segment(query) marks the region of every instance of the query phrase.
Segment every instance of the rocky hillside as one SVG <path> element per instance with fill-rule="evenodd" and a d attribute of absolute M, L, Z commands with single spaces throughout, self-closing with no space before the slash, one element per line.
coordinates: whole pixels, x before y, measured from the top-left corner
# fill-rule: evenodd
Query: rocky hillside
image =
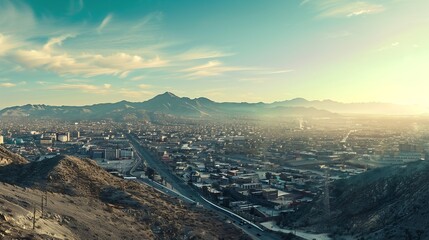
<path fill-rule="evenodd" d="M 290 225 L 294 224 L 300 227 L 321 231 L 328 231 L 338 238 L 342 236 L 353 236 L 357 239 L 429 239 L 429 207 L 426 202 L 429 197 L 429 161 L 420 161 L 400 166 L 393 166 L 376 169 L 349 179 L 335 182 L 332 187 L 330 204 L 331 214 L 330 218 L 326 220 L 326 215 L 323 211 L 323 195 L 318 201 L 299 211 L 295 215 L 283 219 L 283 224 Z"/>
<path fill-rule="evenodd" d="M 0 225 L 4 230 L 9 226 L 13 226 L 14 231 L 3 231 L 2 235 L 12 238 L 12 233 L 18 230 L 24 234 L 39 234 L 42 239 L 47 239 L 41 235 L 47 235 L 57 238 L 80 239 L 220 239 L 236 239 L 245 238 L 240 231 L 216 218 L 212 213 L 185 205 L 144 185 L 131 181 L 126 181 L 111 175 L 98 166 L 91 160 L 67 156 L 59 156 L 40 162 L 34 162 L 22 165 L 10 165 L 0 168 L 0 180 L 19 187 L 6 185 L 0 186 L 10 190 L 1 190 L 0 200 L 10 205 L 10 209 L 0 209 Z M 28 223 L 34 204 L 40 213 L 40 206 L 41 194 L 40 190 L 48 190 L 48 216 L 38 222 L 41 231 L 29 231 Z"/>
<path fill-rule="evenodd" d="M 0 166 L 5 166 L 11 164 L 24 164 L 29 162 L 24 158 L 17 154 L 15 154 L 9 151 L 4 147 L 0 145 Z"/>

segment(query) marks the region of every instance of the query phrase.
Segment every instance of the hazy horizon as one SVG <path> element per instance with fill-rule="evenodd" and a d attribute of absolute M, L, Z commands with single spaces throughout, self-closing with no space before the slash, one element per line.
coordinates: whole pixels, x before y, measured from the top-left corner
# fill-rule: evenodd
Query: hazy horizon
<path fill-rule="evenodd" d="M 226 1 L 201 2 L 189 1 L 129 1 L 125 4 L 107 0 L 102 6 L 93 1 L 0 1 L 0 60 L 2 64 L 0 75 L 1 108 L 25 104 L 70 105 L 87 105 L 125 100 L 135 102 L 144 101 L 166 91 L 191 98 L 205 97 L 218 102 L 273 102 L 296 98 L 315 100 L 328 99 L 345 103 L 364 102 L 381 102 L 411 105 L 423 105 L 428 107 L 429 97 L 426 93 L 428 73 L 425 66 L 429 59 L 429 35 L 425 29 L 429 19 L 425 11 L 429 6 L 429 2 L 421 0 L 411 1 L 348 1 L 344 0 L 322 1 Z"/>
<path fill-rule="evenodd" d="M 144 102 L 150 100 L 155 97 L 161 95 L 168 93 L 172 93 L 174 95 L 179 98 L 189 98 L 191 99 L 206 98 L 215 102 L 222 103 L 259 103 L 270 104 L 278 102 L 289 101 L 300 99 L 311 102 L 317 101 L 322 102 L 330 101 L 343 104 L 392 104 L 400 106 L 420 106 L 422 105 L 404 104 L 400 104 L 389 102 L 378 102 L 374 101 L 360 102 L 346 102 L 338 101 L 331 99 L 309 99 L 300 97 L 296 97 L 288 99 L 284 99 L 270 102 L 258 101 L 217 101 L 209 97 L 204 96 L 190 97 L 183 95 L 178 95 L 173 92 L 167 91 L 165 92 L 161 92 L 157 93 L 153 96 L 140 100 L 128 100 L 124 99 L 116 101 L 96 102 L 84 104 L 69 104 L 71 105 L 63 104 L 49 104 L 41 102 L 27 103 L 20 105 L 7 106 L 0 109 L 1 110 L 5 108 L 26 105 L 28 104 L 35 105 L 62 106 L 86 106 L 91 105 L 104 104 L 115 103 L 124 101 L 131 102 Z"/>

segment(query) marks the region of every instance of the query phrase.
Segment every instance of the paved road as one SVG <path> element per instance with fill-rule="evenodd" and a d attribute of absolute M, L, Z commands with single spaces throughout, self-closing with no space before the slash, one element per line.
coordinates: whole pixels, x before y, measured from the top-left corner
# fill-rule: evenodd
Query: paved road
<path fill-rule="evenodd" d="M 148 166 L 152 168 L 167 182 L 174 188 L 174 190 L 199 204 L 203 207 L 207 209 L 215 212 L 223 218 L 230 219 L 234 224 L 242 221 L 239 217 L 220 209 L 212 204 L 209 203 L 201 197 L 199 193 L 189 185 L 177 176 L 171 172 L 168 166 L 162 162 L 154 158 L 148 150 L 141 146 L 135 136 L 127 134 L 127 137 L 134 149 L 138 155 Z M 278 234 L 268 231 L 262 231 L 255 227 L 249 224 L 243 225 L 239 225 L 235 225 L 246 233 L 253 239 L 272 240 L 281 239 Z"/>
<path fill-rule="evenodd" d="M 138 181 L 145 184 L 150 186 L 163 193 L 177 198 L 185 202 L 191 203 L 195 203 L 195 201 L 185 196 L 174 190 L 170 189 L 167 187 L 161 184 L 146 177 L 142 177 L 144 178 L 139 178 Z"/>

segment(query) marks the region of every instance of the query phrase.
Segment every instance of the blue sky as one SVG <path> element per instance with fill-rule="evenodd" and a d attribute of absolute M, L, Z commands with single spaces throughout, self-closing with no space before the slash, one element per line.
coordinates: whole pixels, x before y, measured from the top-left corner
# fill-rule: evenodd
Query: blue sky
<path fill-rule="evenodd" d="M 58 105 L 80 105 L 124 100 L 143 101 L 165 91 L 170 91 L 180 96 L 198 97 L 203 96 L 219 101 L 230 101 L 269 102 L 299 97 L 310 99 L 330 99 L 347 102 L 360 102 L 375 101 L 429 105 L 427 61 L 429 63 L 429 18 L 426 12 L 429 7 L 429 0 L 360 0 L 275 0 L 159 1 L 107 1 L 74 0 L 0 1 L 0 107 L 30 103 L 40 103 Z"/>

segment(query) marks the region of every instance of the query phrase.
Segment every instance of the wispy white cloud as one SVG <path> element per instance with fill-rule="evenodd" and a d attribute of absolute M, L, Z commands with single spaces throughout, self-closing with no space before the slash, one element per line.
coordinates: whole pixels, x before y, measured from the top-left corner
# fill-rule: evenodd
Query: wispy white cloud
<path fill-rule="evenodd" d="M 84 54 L 73 57 L 66 53 L 57 54 L 48 52 L 41 50 L 19 50 L 14 54 L 14 58 L 17 63 L 29 68 L 46 70 L 55 72 L 61 75 L 81 75 L 85 77 L 91 77 L 101 75 L 116 75 L 124 77 L 132 70 L 164 66 L 167 62 L 162 60 L 158 57 L 153 59 L 146 60 L 139 56 L 135 55 L 131 55 L 124 53 L 119 53 L 106 56 L 99 54 Z"/>
<path fill-rule="evenodd" d="M 347 11 L 348 12 L 347 17 L 350 17 L 362 15 L 379 13 L 384 11 L 385 9 L 382 5 L 365 3 L 366 2 L 357 2 L 357 3 L 348 7 L 346 7 L 342 10 L 345 12 Z"/>
<path fill-rule="evenodd" d="M 188 72 L 187 77 L 192 79 L 205 77 L 209 77 L 221 75 L 226 72 L 232 72 L 237 71 L 248 70 L 248 68 L 240 67 L 229 66 L 225 66 L 222 62 L 215 60 L 213 61 L 209 61 L 208 63 L 189 68 L 183 70 L 183 72 Z"/>
<path fill-rule="evenodd" d="M 78 13 L 83 9 L 84 5 L 84 4 L 83 0 L 71 0 L 70 3 L 69 14 L 72 15 Z"/>
<path fill-rule="evenodd" d="M 112 20 L 113 16 L 112 14 L 108 14 L 103 20 L 99 26 L 98 25 L 97 32 L 101 32 L 109 23 Z"/>
<path fill-rule="evenodd" d="M 64 41 L 68 38 L 74 37 L 74 35 L 70 34 L 66 34 L 58 37 L 54 37 L 50 39 L 49 40 L 43 47 L 44 50 L 46 51 L 50 51 L 52 46 L 57 45 L 61 46 L 63 41 Z"/>
<path fill-rule="evenodd" d="M 378 49 L 378 51 L 383 51 L 399 47 L 400 43 L 398 42 L 394 42 L 383 46 Z"/>
<path fill-rule="evenodd" d="M 131 78 L 132 81 L 139 81 L 144 79 L 145 77 L 141 75 L 140 76 L 136 76 Z"/>
<path fill-rule="evenodd" d="M 302 0 L 300 4 L 301 6 L 306 4 L 310 2 L 312 0 Z"/>
<path fill-rule="evenodd" d="M 264 80 L 273 75 L 281 75 L 289 73 L 295 71 L 292 69 L 273 69 L 257 67 L 245 66 L 247 67 L 239 66 L 229 66 L 220 61 L 216 60 L 212 60 L 204 64 L 180 70 L 186 73 L 185 78 L 190 79 L 197 79 L 224 75 L 228 73 L 238 72 L 237 80 L 241 78 L 250 79 L 255 77 L 255 75 L 264 76 Z M 261 79 L 261 77 L 256 78 Z"/>
<path fill-rule="evenodd" d="M 16 43 L 15 43 L 11 40 L 9 36 L 6 36 L 0 33 L 0 56 L 6 53 L 10 50 L 16 47 L 17 47 Z"/>
<path fill-rule="evenodd" d="M 221 98 L 225 97 L 225 93 L 226 95 L 229 89 L 227 88 L 209 88 L 211 89 L 202 90 L 200 93 L 201 95 L 197 97 L 205 96 L 204 97 L 212 98 L 216 99 L 217 98 Z"/>
<path fill-rule="evenodd" d="M 122 72 L 137 69 L 150 68 L 154 68 L 164 66 L 169 62 L 166 60 L 162 60 L 159 56 L 152 59 L 146 59 L 138 55 L 132 55 L 125 53 L 118 53 L 114 54 L 105 56 L 100 54 L 95 55 L 87 54 L 89 55 L 84 55 L 84 59 L 88 60 L 95 65 L 99 66 L 103 66 L 114 69 L 118 69 Z"/>
<path fill-rule="evenodd" d="M 135 99 L 139 100 L 145 96 L 154 95 L 154 93 L 149 91 L 141 90 L 137 90 L 125 88 L 122 88 L 118 90 L 118 93 L 122 95 L 123 97 Z"/>
<path fill-rule="evenodd" d="M 126 71 L 122 72 L 120 75 L 119 73 L 119 78 L 123 79 L 127 77 L 130 72 L 131 71 Z"/>
<path fill-rule="evenodd" d="M 144 27 L 147 27 L 149 23 L 150 23 L 153 21 L 158 21 L 162 20 L 164 15 L 163 14 L 162 12 L 154 12 L 145 16 L 136 22 L 138 23 L 133 26 L 132 25 L 132 29 L 140 29 Z"/>
<path fill-rule="evenodd" d="M 301 5 L 305 4 L 310 6 L 314 8 L 318 13 L 318 17 L 326 18 L 333 17 L 352 17 L 361 15 L 374 14 L 382 12 L 386 9 L 382 4 L 377 3 L 373 3 L 369 1 L 360 1 L 338 0 L 326 0 L 324 1 L 305 1 L 301 2 Z"/>
<path fill-rule="evenodd" d="M 137 86 L 141 89 L 148 89 L 152 87 L 151 85 L 145 84 L 140 84 Z"/>
<path fill-rule="evenodd" d="M 101 86 L 89 84 L 59 84 L 61 85 L 57 85 L 49 87 L 48 90 L 78 90 L 86 93 L 99 94 L 105 94 L 109 93 L 111 88 L 111 84 L 104 84 Z"/>
<path fill-rule="evenodd" d="M 277 70 L 265 71 L 261 71 L 260 74 L 264 74 L 268 75 L 273 74 L 280 74 L 289 73 L 295 71 L 292 69 L 286 69 L 282 70 Z"/>
<path fill-rule="evenodd" d="M 244 78 L 239 78 L 238 81 L 240 82 L 244 82 L 259 83 L 257 84 L 264 83 L 265 83 L 270 79 L 258 77 L 246 77 Z"/>
<path fill-rule="evenodd" d="M 16 85 L 16 84 L 8 82 L 3 82 L 5 83 L 0 83 L 0 87 L 7 87 L 5 88 L 15 87 Z"/>
<path fill-rule="evenodd" d="M 195 60 L 199 59 L 218 58 L 223 57 L 230 56 L 234 55 L 234 53 L 230 53 L 217 50 L 206 47 L 202 47 L 200 48 L 194 48 L 187 51 L 181 54 L 179 54 L 178 58 L 184 60 Z"/>
<path fill-rule="evenodd" d="M 71 78 L 69 79 L 65 79 L 62 81 L 69 83 L 87 83 L 91 81 L 88 79 L 81 79 L 75 78 Z"/>
<path fill-rule="evenodd" d="M 34 33 L 37 23 L 35 19 L 34 14 L 31 8 L 20 1 L 10 1 L 6 0 L 4 1 L 0 1 L 0 32 L 7 35 L 18 35 L 20 36 L 29 34 Z"/>

